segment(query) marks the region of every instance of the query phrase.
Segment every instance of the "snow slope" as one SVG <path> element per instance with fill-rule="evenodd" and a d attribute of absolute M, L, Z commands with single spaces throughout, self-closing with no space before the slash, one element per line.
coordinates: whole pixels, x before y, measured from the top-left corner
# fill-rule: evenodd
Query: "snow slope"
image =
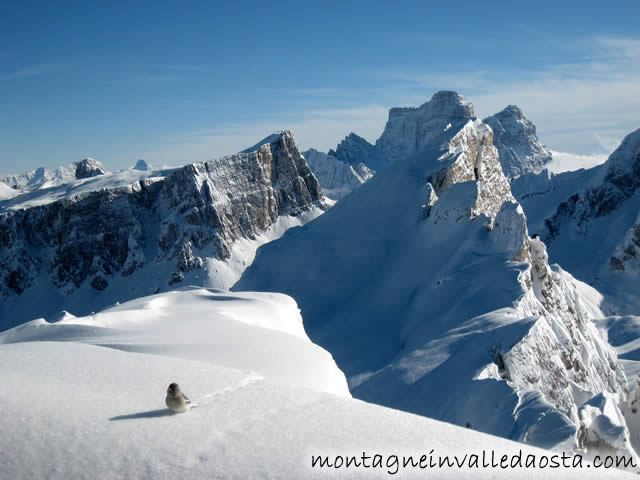
<path fill-rule="evenodd" d="M 13 197 L 21 193 L 17 190 L 12 188 L 4 182 L 0 181 L 0 201 L 8 199 Z"/>
<path fill-rule="evenodd" d="M 400 478 L 549 478 L 624 478 L 622 471 L 589 469 L 585 458 L 582 468 L 485 468 L 401 469 L 391 455 L 415 455 L 416 463 L 422 455 L 480 455 L 494 451 L 498 460 L 503 455 L 536 455 L 538 464 L 551 453 L 466 429 L 351 399 L 347 393 L 344 378 L 326 352 L 307 341 L 293 300 L 278 294 L 237 294 L 199 289 L 184 289 L 128 302 L 87 318 L 67 317 L 54 324 L 35 321 L 0 334 L 0 375 L 3 393 L 0 420 L 0 463 L 3 478 L 95 479 L 120 478 L 152 479 L 285 478 L 386 478 L 398 471 Z M 382 466 L 374 468 L 311 468 L 312 455 L 385 455 Z M 175 380 L 198 406 L 184 414 L 173 414 L 163 405 L 166 386 Z"/>
<path fill-rule="evenodd" d="M 561 269 L 549 265 L 544 243 L 529 236 L 522 208 L 513 202 L 508 182 L 502 172 L 490 128 L 478 120 L 457 117 L 457 113 L 472 108 L 461 98 L 459 108 L 448 107 L 453 117 L 422 151 L 385 169 L 321 217 L 299 229 L 289 230 L 281 239 L 260 248 L 254 262 L 232 289 L 280 291 L 294 297 L 301 308 L 309 338 L 330 351 L 347 377 L 354 397 L 447 421 L 489 433 L 549 447 L 589 448 L 580 437 L 598 424 L 578 414 L 581 407 L 592 398 L 608 391 L 622 404 L 626 395 L 626 380 L 612 349 L 603 341 L 591 320 L 594 307 L 583 292 L 586 288 Z M 628 433 L 624 426 L 610 446 L 630 452 Z M 443 99 L 434 97 L 437 106 Z"/>
<path fill-rule="evenodd" d="M 274 379 L 332 393 L 349 396 L 344 375 L 338 369 L 328 353 L 310 342 L 304 330 L 298 307 L 291 298 L 278 294 L 261 293 L 237 294 L 219 290 L 186 287 L 175 291 L 140 298 L 112 307 L 87 317 L 76 317 L 67 313 L 57 322 L 49 323 L 42 319 L 34 320 L 10 330 L 0 333 L 0 344 L 40 341 L 62 341 L 100 345 L 128 352 L 159 354 L 249 370 Z M 287 357 L 279 354 L 286 351 Z"/>

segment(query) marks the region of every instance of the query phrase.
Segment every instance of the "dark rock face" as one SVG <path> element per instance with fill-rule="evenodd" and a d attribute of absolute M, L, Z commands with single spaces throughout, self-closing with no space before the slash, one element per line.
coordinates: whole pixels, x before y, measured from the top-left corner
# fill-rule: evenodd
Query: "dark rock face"
<path fill-rule="evenodd" d="M 114 278 L 128 276 L 148 265 L 167 264 L 171 273 L 165 284 L 181 282 L 186 271 L 201 267 L 207 258 L 229 259 L 232 243 L 241 238 L 254 238 L 284 215 L 296 216 L 316 206 L 324 208 L 324 198 L 317 180 L 298 151 L 293 135 L 289 132 L 283 132 L 254 151 L 225 157 L 217 160 L 189 165 L 174 171 L 161 180 L 141 180 L 127 187 L 91 192 L 69 199 L 25 209 L 0 212 L 0 298 L 25 295 L 36 282 L 47 282 L 64 295 L 69 295 L 86 282 L 96 291 L 108 289 Z"/>
<path fill-rule="evenodd" d="M 105 174 L 104 168 L 100 162 L 96 160 L 90 158 L 86 158 L 76 164 L 76 168 L 75 173 L 76 179 L 83 179 Z"/>

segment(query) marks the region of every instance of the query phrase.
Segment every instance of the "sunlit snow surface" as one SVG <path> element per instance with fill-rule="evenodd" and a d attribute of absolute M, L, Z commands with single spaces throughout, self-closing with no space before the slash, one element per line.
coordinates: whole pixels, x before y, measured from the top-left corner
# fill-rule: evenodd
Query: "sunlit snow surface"
<path fill-rule="evenodd" d="M 90 317 L 76 318 L 68 314 L 55 324 L 37 320 L 0 334 L 0 377 L 2 381 L 2 414 L 0 418 L 0 465 L 2 478 L 20 479 L 49 478 L 135 478 L 139 479 L 186 478 L 359 478 L 388 477 L 387 469 L 311 469 L 311 455 L 374 455 L 469 454 L 492 448 L 498 454 L 545 453 L 541 450 L 431 420 L 350 399 L 344 378 L 327 352 L 310 343 L 304 332 L 296 304 L 287 296 L 275 294 L 236 293 L 190 288 L 134 300 Z M 399 478 L 418 477 L 480 478 L 547 477 L 566 478 L 601 477 L 605 470 L 460 470 L 456 469 L 400 471 Z M 186 414 L 172 414 L 163 406 L 167 384 L 176 381 L 198 406 Z"/>

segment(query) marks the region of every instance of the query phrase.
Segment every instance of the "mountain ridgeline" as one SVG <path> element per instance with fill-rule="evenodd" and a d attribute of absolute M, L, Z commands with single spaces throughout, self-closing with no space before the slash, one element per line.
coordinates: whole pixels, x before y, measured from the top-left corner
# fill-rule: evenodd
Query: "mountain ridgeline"
<path fill-rule="evenodd" d="M 501 167 L 492 129 L 474 116 L 471 102 L 454 92 L 440 92 L 418 109 L 394 109 L 376 150 L 397 152 L 378 162 L 379 173 L 315 221 L 262 247 L 233 290 L 275 290 L 296 298 L 312 340 L 330 351 L 347 376 L 354 397 L 545 447 L 589 448 L 596 441 L 623 452 L 632 452 L 627 428 L 622 424 L 616 435 L 604 435 L 596 418 L 610 408 L 616 411 L 627 400 L 627 381 L 614 351 L 599 334 L 591 318 L 605 315 L 597 308 L 597 293 L 557 266 L 550 266 L 544 242 L 529 236 L 525 214 L 512 195 L 509 182 Z"/>
<path fill-rule="evenodd" d="M 126 299 L 166 290 L 188 278 L 193 282 L 228 288 L 236 279 L 217 274 L 214 261 L 233 264 L 233 245 L 240 240 L 254 240 L 283 218 L 294 217 L 303 221 L 310 212 L 325 209 L 324 198 L 317 181 L 301 155 L 291 132 L 285 131 L 271 137 L 251 151 L 191 165 L 153 176 L 147 176 L 130 184 L 92 189 L 89 180 L 100 181 L 100 176 L 79 181 L 87 190 L 50 203 L 37 201 L 33 193 L 15 197 L 0 204 L 0 295 L 2 299 L 0 325 L 4 328 L 41 316 L 51 318 L 63 310 L 73 310 L 75 314 L 84 314 Z M 96 169 L 94 163 L 83 169 L 89 178 Z"/>
<path fill-rule="evenodd" d="M 339 200 L 372 177 L 375 172 L 384 170 L 399 159 L 405 158 L 421 150 L 433 140 L 434 136 L 446 129 L 448 125 L 465 118 L 474 118 L 474 107 L 469 101 L 460 102 L 455 92 L 442 91 L 435 94 L 431 100 L 416 108 L 391 108 L 383 134 L 373 145 L 363 138 L 352 132 L 343 139 L 334 150 L 330 150 L 327 154 L 311 149 L 304 154 L 327 196 L 335 200 Z M 553 159 L 550 150 L 539 142 L 534 125 L 517 106 L 509 105 L 504 110 L 483 120 L 493 131 L 493 144 L 498 149 L 502 170 L 508 179 L 512 180 L 526 173 L 538 173 Z"/>

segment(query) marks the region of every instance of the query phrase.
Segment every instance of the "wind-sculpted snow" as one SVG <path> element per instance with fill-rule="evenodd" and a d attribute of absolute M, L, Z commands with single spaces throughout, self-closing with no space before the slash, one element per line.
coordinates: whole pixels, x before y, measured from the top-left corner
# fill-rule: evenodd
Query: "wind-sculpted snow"
<path fill-rule="evenodd" d="M 2 301 L 0 312 L 0 329 L 41 316 L 49 317 L 64 309 L 81 315 L 119 301 L 168 289 L 188 277 L 193 282 L 219 287 L 230 286 L 252 257 L 257 245 L 280 234 L 288 225 L 299 224 L 320 213 L 325 204 L 319 184 L 299 152 L 291 132 L 282 132 L 273 137 L 272 143 L 262 143 L 256 150 L 160 173 L 131 170 L 110 176 L 88 178 L 69 185 L 25 194 L 6 201 L 0 214 L 0 294 Z M 120 178 L 114 185 L 109 185 L 110 178 Z M 128 184 L 121 180 L 139 178 Z"/>
<path fill-rule="evenodd" d="M 539 142 L 536 132 L 536 127 L 526 118 L 521 110 L 516 105 L 509 105 L 502 111 L 484 119 L 484 123 L 488 124 L 494 132 L 494 144 L 498 150 L 503 171 L 508 178 L 512 179 L 528 172 L 539 173 L 552 158 L 551 151 Z"/>
<path fill-rule="evenodd" d="M 515 202 L 500 165 L 490 128 L 480 121 L 453 116 L 442 131 L 421 150 L 381 172 L 318 219 L 261 248 L 254 263 L 245 272 L 233 290 L 275 290 L 292 296 L 299 303 L 310 338 L 330 351 L 345 374 L 355 397 L 509 438 L 555 448 L 581 448 L 580 438 L 592 425 L 583 422 L 577 411 L 584 403 L 605 391 L 622 403 L 626 397 L 626 380 L 613 352 L 591 323 L 591 315 L 600 314 L 590 301 L 588 288 L 557 267 L 550 267 L 544 243 L 529 237 L 524 211 Z M 608 447 L 631 453 L 627 434 Z M 471 107 L 461 100 L 457 111 L 469 112 Z"/>

